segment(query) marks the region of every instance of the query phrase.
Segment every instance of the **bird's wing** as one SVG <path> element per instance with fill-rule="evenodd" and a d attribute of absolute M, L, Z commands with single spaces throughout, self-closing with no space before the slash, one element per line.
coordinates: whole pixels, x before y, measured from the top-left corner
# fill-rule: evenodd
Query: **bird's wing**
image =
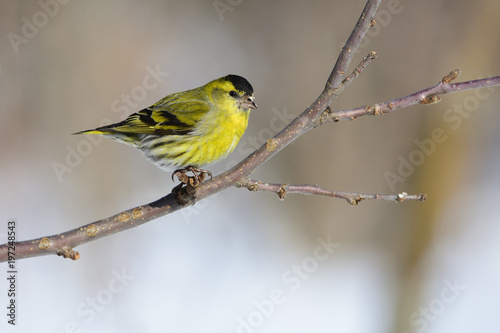
<path fill-rule="evenodd" d="M 111 126 L 113 131 L 125 133 L 165 135 L 181 135 L 186 134 L 192 131 L 199 119 L 210 110 L 210 105 L 204 101 L 196 100 L 191 100 L 184 102 L 175 99 L 167 101 L 167 103 L 163 100 L 149 107 L 131 115 L 124 121 L 113 126 Z"/>

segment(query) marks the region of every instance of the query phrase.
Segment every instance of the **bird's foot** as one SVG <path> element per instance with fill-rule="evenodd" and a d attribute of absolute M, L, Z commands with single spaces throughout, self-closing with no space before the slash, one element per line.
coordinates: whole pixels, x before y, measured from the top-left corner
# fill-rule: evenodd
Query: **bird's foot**
<path fill-rule="evenodd" d="M 181 184 L 185 184 L 191 187 L 198 187 L 206 178 L 208 174 L 212 180 L 212 173 L 207 170 L 201 169 L 191 166 L 187 166 L 187 167 L 180 169 L 175 170 L 172 175 L 172 180 L 174 180 L 174 174 L 178 178 Z M 191 172 L 194 176 L 188 176 L 186 172 Z"/>

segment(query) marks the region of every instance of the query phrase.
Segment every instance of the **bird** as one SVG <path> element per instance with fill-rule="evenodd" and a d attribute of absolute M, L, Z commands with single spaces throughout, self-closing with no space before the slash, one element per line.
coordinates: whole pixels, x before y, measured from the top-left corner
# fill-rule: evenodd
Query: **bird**
<path fill-rule="evenodd" d="M 234 74 L 230 74 L 212 81 L 200 87 L 168 95 L 152 105 L 128 116 L 125 120 L 114 124 L 74 133 L 79 134 L 101 135 L 105 137 L 134 147 L 140 150 L 146 158 L 162 169 L 170 171 L 175 170 L 172 176 L 177 175 L 181 183 L 187 181 L 186 172 L 191 171 L 195 177 L 191 184 L 197 185 L 205 179 L 207 174 L 212 176 L 211 171 L 200 169 L 225 157 L 235 149 L 247 127 L 250 111 L 257 108 L 252 85 L 244 77 Z"/>

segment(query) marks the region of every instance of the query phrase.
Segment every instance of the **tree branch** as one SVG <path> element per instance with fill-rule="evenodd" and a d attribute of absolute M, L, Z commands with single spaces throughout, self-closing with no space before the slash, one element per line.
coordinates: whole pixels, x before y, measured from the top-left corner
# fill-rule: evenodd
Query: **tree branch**
<path fill-rule="evenodd" d="M 395 99 L 387 102 L 361 106 L 353 109 L 336 111 L 332 111 L 328 109 L 317 119 L 316 126 L 329 122 L 337 122 L 343 120 L 352 120 L 358 117 L 368 115 L 380 115 L 387 114 L 391 112 L 417 104 L 433 104 L 440 101 L 439 95 L 442 95 L 451 93 L 483 88 L 500 85 L 500 76 L 462 82 L 451 84 L 450 82 L 457 78 L 460 73 L 460 69 L 455 69 L 443 78 L 437 85 L 414 93 L 407 96 Z"/>
<path fill-rule="evenodd" d="M 409 195 L 405 192 L 397 194 L 386 195 L 378 194 L 366 194 L 346 192 L 341 192 L 325 189 L 317 185 L 301 185 L 279 184 L 275 184 L 263 183 L 259 181 L 243 178 L 237 185 L 237 187 L 244 187 L 251 191 L 263 191 L 276 193 L 280 200 L 284 200 L 288 193 L 292 193 L 323 196 L 346 199 L 349 204 L 355 205 L 364 200 L 380 200 L 400 202 L 405 200 L 424 201 L 426 200 L 426 194 Z"/>
<path fill-rule="evenodd" d="M 77 246 L 146 223 L 157 218 L 176 211 L 232 186 L 250 187 L 260 191 L 272 191 L 283 197 L 287 193 L 296 193 L 322 195 L 343 198 L 354 204 L 365 199 L 401 201 L 406 200 L 425 200 L 425 195 L 410 196 L 405 193 L 395 195 L 361 194 L 329 191 L 313 185 L 297 185 L 263 184 L 247 178 L 248 175 L 278 152 L 309 130 L 326 122 L 350 119 L 363 115 L 388 113 L 397 109 L 420 103 L 428 104 L 437 101 L 436 95 L 500 84 L 498 77 L 455 84 L 448 84 L 456 75 L 451 74 L 443 79 L 441 83 L 436 86 L 405 97 L 381 104 L 372 105 L 350 110 L 332 112 L 329 108 L 330 104 L 377 54 L 371 52 L 353 72 L 350 76 L 345 77 L 345 73 L 360 43 L 368 29 L 374 24 L 373 17 L 381 0 L 368 0 L 361 16 L 342 50 L 321 94 L 312 104 L 279 133 L 234 167 L 208 181 L 203 182 L 197 187 L 179 185 L 174 188 L 171 193 L 153 202 L 127 210 L 112 216 L 63 233 L 32 240 L 0 245 L 0 262 L 9 260 L 9 245 L 15 245 L 15 260 L 19 259 L 50 254 L 56 254 L 67 258 L 78 259 L 79 253 L 73 250 Z"/>

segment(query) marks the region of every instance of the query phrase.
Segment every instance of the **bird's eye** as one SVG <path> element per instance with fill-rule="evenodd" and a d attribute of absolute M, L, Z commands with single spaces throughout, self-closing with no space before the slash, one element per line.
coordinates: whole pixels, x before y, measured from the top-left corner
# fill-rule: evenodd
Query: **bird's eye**
<path fill-rule="evenodd" d="M 234 98 L 238 96 L 239 96 L 237 92 L 233 90 L 229 92 L 230 96 Z"/>

